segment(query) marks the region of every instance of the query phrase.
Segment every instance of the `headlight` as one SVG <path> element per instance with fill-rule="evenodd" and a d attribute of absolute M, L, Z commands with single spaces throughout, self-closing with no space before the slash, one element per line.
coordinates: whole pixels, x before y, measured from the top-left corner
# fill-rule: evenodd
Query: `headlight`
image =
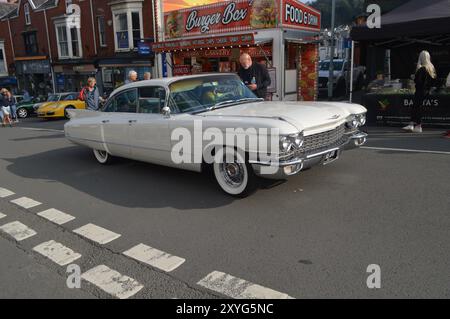
<path fill-rule="evenodd" d="M 287 137 L 289 136 L 281 136 L 280 139 L 280 150 L 283 152 L 287 152 L 291 149 L 293 144 L 291 140 Z"/>
<path fill-rule="evenodd" d="M 359 124 L 359 126 L 364 126 L 366 123 L 366 115 L 364 112 L 363 114 L 359 114 L 355 116 L 355 117 Z"/>
<path fill-rule="evenodd" d="M 355 115 L 352 115 L 348 117 L 345 125 L 346 125 L 347 128 L 352 130 L 358 128 L 359 124 L 359 121 L 357 120 Z"/>
<path fill-rule="evenodd" d="M 303 145 L 304 139 L 303 132 L 295 134 L 289 136 L 289 138 L 293 143 L 293 144 L 299 148 Z"/>
<path fill-rule="evenodd" d="M 280 137 L 280 150 L 283 152 L 289 152 L 292 148 L 294 145 L 296 148 L 300 148 L 303 144 L 304 141 L 303 132 L 299 132 L 301 133 L 298 133 Z"/>

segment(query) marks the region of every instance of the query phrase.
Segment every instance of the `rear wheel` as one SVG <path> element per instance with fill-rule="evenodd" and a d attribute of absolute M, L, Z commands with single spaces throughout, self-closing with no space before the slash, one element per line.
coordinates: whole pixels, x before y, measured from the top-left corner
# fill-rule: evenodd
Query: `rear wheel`
<path fill-rule="evenodd" d="M 26 118 L 28 116 L 28 112 L 27 109 L 23 108 L 19 108 L 17 111 L 17 113 L 18 117 L 22 118 Z"/>
<path fill-rule="evenodd" d="M 106 151 L 100 150 L 95 150 L 94 148 L 93 152 L 96 159 L 100 164 L 105 165 L 109 164 L 111 163 L 113 159 L 111 155 Z"/>
<path fill-rule="evenodd" d="M 254 173 L 253 169 L 244 156 L 231 147 L 226 147 L 218 151 L 216 157 L 223 160 L 213 163 L 213 172 L 218 185 L 228 194 L 237 197 L 243 198 L 248 196 L 256 190 L 258 178 Z"/>

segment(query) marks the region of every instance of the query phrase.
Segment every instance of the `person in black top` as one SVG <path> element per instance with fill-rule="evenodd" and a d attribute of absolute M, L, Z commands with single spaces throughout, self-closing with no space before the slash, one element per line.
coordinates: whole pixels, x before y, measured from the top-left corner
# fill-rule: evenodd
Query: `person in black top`
<path fill-rule="evenodd" d="M 411 112 L 411 123 L 402 129 L 411 132 L 418 133 L 422 133 L 422 108 L 424 100 L 429 96 L 431 88 L 432 87 L 437 76 L 435 68 L 431 61 L 430 55 L 428 51 L 422 51 L 420 54 L 414 79 L 415 83 L 415 89 L 416 89 L 414 97 L 413 106 Z"/>
<path fill-rule="evenodd" d="M 257 97 L 265 99 L 267 94 L 267 87 L 271 84 L 271 80 L 267 69 L 264 65 L 257 63 L 253 63 L 253 62 L 249 54 L 245 53 L 240 56 L 240 62 L 241 66 L 238 72 L 238 74 L 243 82 L 254 92 Z"/>

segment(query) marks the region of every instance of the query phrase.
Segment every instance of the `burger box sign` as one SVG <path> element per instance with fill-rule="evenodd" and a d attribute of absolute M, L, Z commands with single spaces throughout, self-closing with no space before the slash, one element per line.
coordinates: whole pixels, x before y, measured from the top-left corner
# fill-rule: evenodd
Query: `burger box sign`
<path fill-rule="evenodd" d="M 165 29 L 165 35 L 166 39 L 175 39 L 187 36 L 194 36 L 219 33 L 236 32 L 246 30 L 275 28 L 279 26 L 318 31 L 320 30 L 320 13 L 297 0 L 236 0 L 168 12 L 164 14 Z"/>

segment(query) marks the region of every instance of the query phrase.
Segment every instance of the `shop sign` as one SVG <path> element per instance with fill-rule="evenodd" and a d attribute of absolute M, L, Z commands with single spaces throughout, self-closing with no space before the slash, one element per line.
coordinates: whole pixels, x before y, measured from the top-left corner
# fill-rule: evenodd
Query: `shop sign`
<path fill-rule="evenodd" d="M 148 43 L 138 43 L 138 53 L 141 55 L 150 55 L 151 53 L 151 45 Z"/>
<path fill-rule="evenodd" d="M 29 61 L 21 61 L 16 62 L 17 66 L 17 73 L 20 74 L 46 74 L 51 72 L 49 60 L 31 60 Z"/>
<path fill-rule="evenodd" d="M 190 74 L 190 66 L 188 65 L 174 65 L 173 70 L 172 69 L 173 76 L 178 76 Z"/>
<path fill-rule="evenodd" d="M 253 34 L 242 34 L 240 35 L 226 36 L 218 37 L 214 37 L 195 39 L 190 39 L 174 41 L 158 42 L 152 44 L 152 49 L 157 52 L 166 51 L 171 51 L 187 49 L 199 49 L 223 47 L 229 46 L 248 45 L 254 44 L 254 38 Z"/>
<path fill-rule="evenodd" d="M 165 34 L 166 38 L 179 38 L 188 35 L 198 35 L 211 33 L 232 32 L 254 29 L 273 28 L 277 27 L 278 19 L 277 1 L 273 0 L 236 0 L 231 1 L 167 12 L 164 16 L 165 30 Z"/>
<path fill-rule="evenodd" d="M 183 58 L 200 57 L 216 58 L 227 57 L 231 57 L 233 49 L 224 49 L 201 50 L 192 51 L 194 50 L 179 52 L 177 52 L 177 57 Z M 272 56 L 272 52 L 271 48 L 264 48 L 262 49 L 258 47 L 251 47 L 249 48 L 244 48 L 238 49 L 239 55 L 245 52 L 249 54 L 253 58 L 257 57 L 257 58 L 266 56 L 268 57 Z"/>
<path fill-rule="evenodd" d="M 304 4 L 298 0 L 282 0 L 282 20 L 281 24 L 286 27 L 316 31 L 320 31 L 321 23 L 321 16 L 320 12 Z"/>

